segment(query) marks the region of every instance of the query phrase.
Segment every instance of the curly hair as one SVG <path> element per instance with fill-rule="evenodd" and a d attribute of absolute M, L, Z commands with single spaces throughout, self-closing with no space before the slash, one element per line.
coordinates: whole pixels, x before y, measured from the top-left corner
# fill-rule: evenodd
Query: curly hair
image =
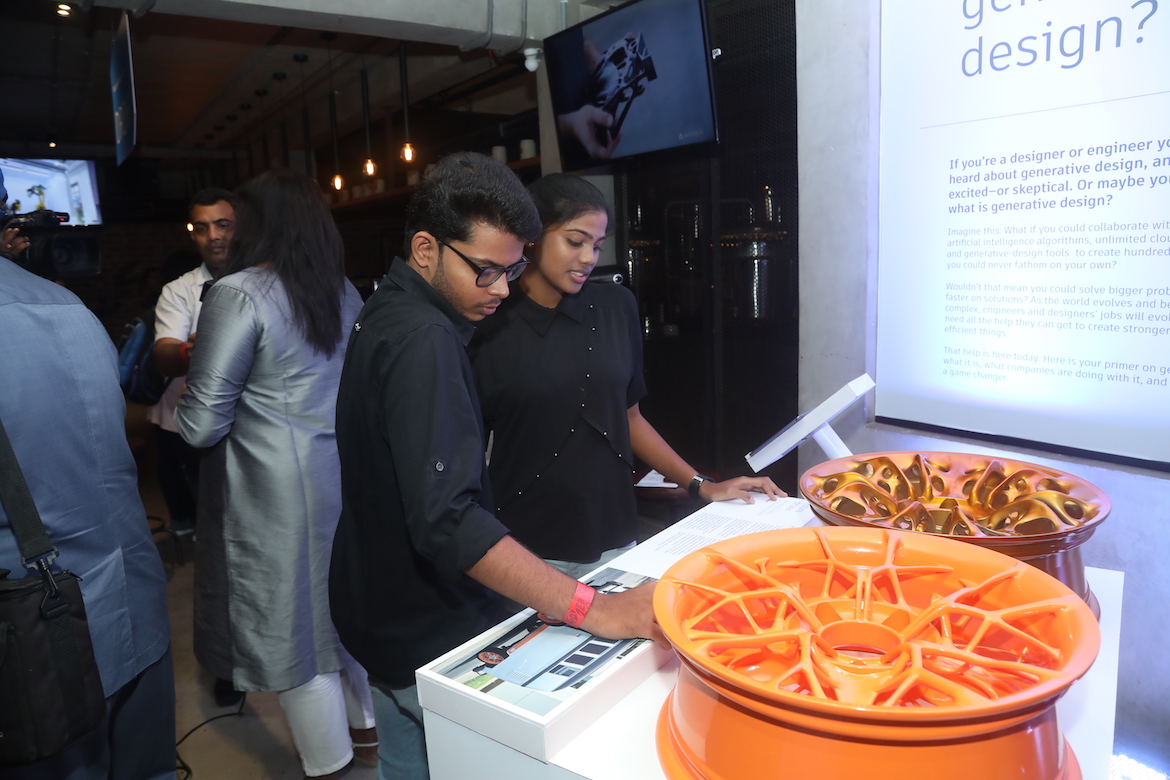
<path fill-rule="evenodd" d="M 483 224 L 515 236 L 525 242 L 535 241 L 542 233 L 540 217 L 521 181 L 507 166 L 491 157 L 473 152 L 459 152 L 444 157 L 426 177 L 410 200 L 407 211 L 405 253 L 409 257 L 411 240 L 416 233 L 424 230 L 446 241 L 470 241 L 473 224 Z"/>

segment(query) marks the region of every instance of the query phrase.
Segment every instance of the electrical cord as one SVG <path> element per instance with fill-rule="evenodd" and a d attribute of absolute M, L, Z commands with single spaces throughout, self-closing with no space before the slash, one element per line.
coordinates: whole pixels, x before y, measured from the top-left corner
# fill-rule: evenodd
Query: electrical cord
<path fill-rule="evenodd" d="M 178 752 L 178 747 L 189 737 L 196 731 L 214 721 L 224 718 L 242 716 L 244 707 L 246 703 L 246 692 L 244 692 L 237 710 L 233 712 L 224 713 L 207 719 L 192 728 L 181 738 L 176 742 L 177 780 L 190 780 L 194 775 L 193 771 L 180 756 Z"/>

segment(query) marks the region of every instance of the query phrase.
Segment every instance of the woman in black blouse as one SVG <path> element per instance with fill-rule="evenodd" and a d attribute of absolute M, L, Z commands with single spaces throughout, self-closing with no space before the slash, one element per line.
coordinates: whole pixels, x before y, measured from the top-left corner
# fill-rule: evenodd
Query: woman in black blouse
<path fill-rule="evenodd" d="M 572 174 L 552 174 L 529 187 L 544 226 L 544 235 L 525 252 L 531 263 L 497 313 L 483 321 L 473 359 L 486 422 L 495 435 L 489 468 L 498 516 L 518 540 L 566 573 L 579 577 L 634 543 L 639 525 L 633 487 L 634 456 L 695 494 L 709 500 L 743 499 L 751 502 L 753 492 L 773 498 L 786 495 L 768 478 L 739 477 L 719 483 L 704 477 L 683 460 L 640 413 L 639 400 L 647 394 L 642 374 L 642 346 L 636 301 L 628 289 L 616 284 L 586 284 L 612 221 L 612 212 L 600 190 Z"/>

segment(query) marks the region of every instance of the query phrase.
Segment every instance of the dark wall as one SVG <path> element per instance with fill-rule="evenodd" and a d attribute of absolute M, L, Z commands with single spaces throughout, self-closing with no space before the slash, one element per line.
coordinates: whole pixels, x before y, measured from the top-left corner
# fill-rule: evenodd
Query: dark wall
<path fill-rule="evenodd" d="M 795 94 L 795 16 L 793 0 L 708 0 L 711 45 L 723 51 L 712 65 L 721 138 L 718 147 L 677 150 L 626 161 L 619 186 L 631 285 L 640 302 L 645 342 L 646 377 L 650 392 L 641 410 L 691 464 L 717 471 L 723 478 L 751 472 L 742 458 L 797 415 L 797 360 L 798 356 L 796 103 Z M 796 460 L 790 456 L 765 472 L 791 493 L 795 490 Z"/>
<path fill-rule="evenodd" d="M 171 223 L 142 223 L 104 224 L 100 231 L 103 259 L 103 270 L 98 276 L 63 280 L 63 284 L 79 296 L 113 336 L 127 321 L 153 305 L 161 291 L 163 281 L 160 271 L 164 261 L 175 251 L 194 251 L 194 246 L 185 228 L 185 222 L 179 220 Z"/>

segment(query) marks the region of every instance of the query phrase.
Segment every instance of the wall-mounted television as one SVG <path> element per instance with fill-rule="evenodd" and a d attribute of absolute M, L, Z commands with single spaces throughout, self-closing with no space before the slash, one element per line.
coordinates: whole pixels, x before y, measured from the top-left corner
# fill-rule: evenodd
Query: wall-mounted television
<path fill-rule="evenodd" d="M 6 188 L 9 194 L 9 210 L 15 213 L 31 212 L 35 210 L 45 210 L 68 214 L 70 225 L 96 225 L 102 222 L 93 161 L 84 160 L 0 158 L 0 167 L 4 174 Z"/>
<path fill-rule="evenodd" d="M 85 160 L 0 158 L 10 215 L 3 220 L 3 227 L 14 227 L 30 240 L 29 246 L 17 258 L 17 262 L 32 272 L 53 279 L 96 275 L 102 269 L 102 252 L 99 238 L 101 219 L 94 162 Z"/>
<path fill-rule="evenodd" d="M 704 0 L 636 0 L 546 38 L 543 43 L 563 169 L 571 171 L 595 167 L 608 161 L 662 149 L 718 141 Z"/>

